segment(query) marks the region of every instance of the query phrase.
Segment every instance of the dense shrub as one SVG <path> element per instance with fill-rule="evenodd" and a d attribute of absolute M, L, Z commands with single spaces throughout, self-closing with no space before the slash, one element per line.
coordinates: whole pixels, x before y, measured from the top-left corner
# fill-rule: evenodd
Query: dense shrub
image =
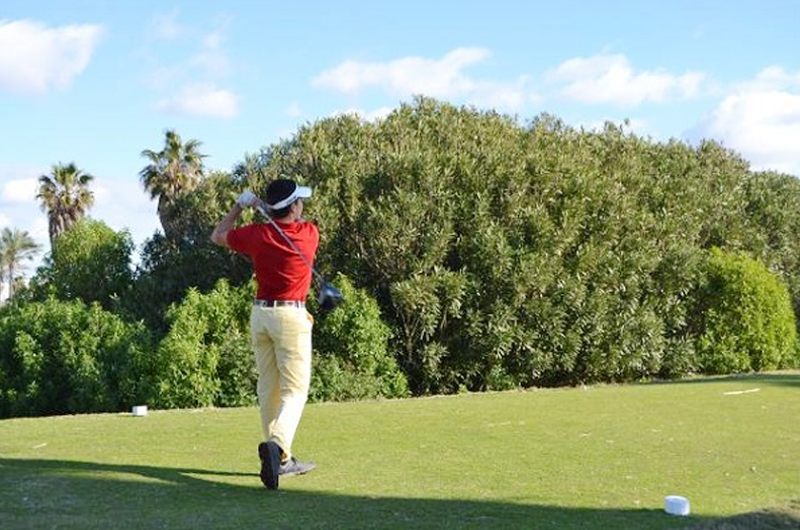
<path fill-rule="evenodd" d="M 778 369 L 798 366 L 798 356 L 796 330 L 791 298 L 784 282 L 766 268 L 763 263 L 740 253 L 728 253 L 714 247 L 710 252 L 707 264 L 707 277 L 698 294 L 699 303 L 697 347 L 699 370 L 704 373 L 721 374 Z"/>
<path fill-rule="evenodd" d="M 345 301 L 332 312 L 318 316 L 314 333 L 314 363 L 309 400 L 314 401 L 338 401 L 381 397 L 394 398 L 408 395 L 408 384 L 389 347 L 390 328 L 382 321 L 377 303 L 362 289 L 356 289 L 344 275 L 338 275 L 334 282 L 342 291 Z M 312 299 L 311 310 L 315 306 Z"/>
<path fill-rule="evenodd" d="M 210 292 L 220 278 L 224 278 L 234 285 L 246 284 L 250 274 L 247 270 L 249 264 L 241 257 L 207 241 L 199 242 L 169 240 L 157 233 L 144 244 L 143 263 L 138 270 L 129 295 L 123 299 L 119 305 L 119 312 L 132 320 L 142 320 L 159 336 L 163 336 L 171 328 L 167 314 L 169 307 L 174 304 L 180 304 L 191 288 L 201 292 Z"/>
<path fill-rule="evenodd" d="M 251 188 L 279 174 L 299 174 L 320 191 L 307 206 L 322 228 L 322 265 L 344 272 L 377 299 L 383 317 L 392 329 L 398 359 L 415 394 L 613 381 L 629 381 L 666 373 L 677 375 L 690 368 L 686 337 L 687 273 L 675 264 L 713 244 L 738 250 L 752 242 L 754 232 L 744 216 L 743 182 L 749 175 L 745 160 L 711 141 L 695 147 L 675 141 L 660 145 L 626 132 L 625 127 L 608 124 L 600 131 L 577 130 L 546 114 L 523 126 L 512 117 L 417 98 L 376 122 L 366 123 L 351 115 L 327 119 L 301 128 L 295 137 L 264 152 L 264 168 L 252 172 Z"/>
<path fill-rule="evenodd" d="M 767 172 L 753 174 L 746 182 L 745 190 L 747 199 L 745 210 L 749 222 L 758 227 L 757 233 L 747 251 L 757 257 L 780 275 L 787 284 L 792 297 L 795 315 L 800 315 L 800 237 L 800 179 L 800 175 L 796 176 Z"/>
<path fill-rule="evenodd" d="M 256 377 L 249 339 L 249 315 L 253 291 L 253 285 L 234 288 L 223 279 L 207 295 L 191 289 L 181 304 L 173 306 L 168 313 L 170 329 L 158 347 L 158 391 L 153 407 L 176 408 L 211 406 L 237 406 L 254 404 Z M 404 396 L 408 394 L 407 383 L 394 358 L 388 350 L 389 327 L 381 321 L 377 305 L 364 291 L 356 290 L 345 277 L 338 277 L 336 282 L 341 288 L 347 301 L 334 311 L 319 318 L 314 331 L 315 363 L 310 400 L 341 400 L 363 398 Z M 308 309 L 316 312 L 313 296 Z"/>
<path fill-rule="evenodd" d="M 147 402 L 153 391 L 152 385 L 155 368 L 151 354 L 152 346 L 150 335 L 141 324 L 127 324 L 117 316 L 103 310 L 97 303 L 87 306 L 79 300 L 64 301 L 51 298 L 43 302 L 6 305 L 0 314 L 0 417 L 115 411 L 125 410 L 136 404 Z"/>
<path fill-rule="evenodd" d="M 166 316 L 171 325 L 169 331 L 159 344 L 156 357 L 158 366 L 157 394 L 152 406 L 163 408 L 180 408 L 218 405 L 230 406 L 250 404 L 254 403 L 255 387 L 255 374 L 249 342 L 249 311 L 252 298 L 252 286 L 248 285 L 233 289 L 226 280 L 220 280 L 211 292 L 204 294 L 195 289 L 191 289 L 181 303 L 171 307 Z"/>
<path fill-rule="evenodd" d="M 166 311 L 172 304 L 180 304 L 189 289 L 194 288 L 203 293 L 211 291 L 219 279 L 225 278 L 234 286 L 246 284 L 251 275 L 250 264 L 246 258 L 214 244 L 209 237 L 217 222 L 223 217 L 236 198 L 236 193 L 231 190 L 233 183 L 228 175 L 215 172 L 203 178 L 192 191 L 179 194 L 165 210 L 172 228 L 181 234 L 181 238 L 168 238 L 157 232 L 143 245 L 140 265 L 137 269 L 130 295 L 121 300 L 119 311 L 131 320 L 143 320 L 158 336 L 163 336 L 170 329 Z"/>
<path fill-rule="evenodd" d="M 98 302 L 104 309 L 112 310 L 128 292 L 133 281 L 133 274 L 131 266 L 131 254 L 133 250 L 133 243 L 130 234 L 126 231 L 116 232 L 101 221 L 83 218 L 55 239 L 52 250 L 34 279 L 29 296 L 42 300 L 50 293 L 63 300 L 80 299 L 87 304 Z"/>
<path fill-rule="evenodd" d="M 400 363 L 413 381 L 418 382 L 414 393 L 435 393 L 459 384 L 464 380 L 455 368 L 455 363 L 449 362 L 447 345 L 450 339 L 447 335 L 447 322 L 462 317 L 462 308 L 469 288 L 467 275 L 437 267 L 426 274 L 415 274 L 405 280 L 395 282 L 389 287 L 397 322 L 398 335 L 403 339 L 400 345 Z M 427 343 L 421 352 L 415 350 L 419 343 Z M 494 364 L 490 354 L 484 358 L 487 364 Z"/>

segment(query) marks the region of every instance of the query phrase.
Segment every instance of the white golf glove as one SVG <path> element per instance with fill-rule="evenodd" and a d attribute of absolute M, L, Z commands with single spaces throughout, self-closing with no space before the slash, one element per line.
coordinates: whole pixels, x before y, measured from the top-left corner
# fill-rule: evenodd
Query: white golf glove
<path fill-rule="evenodd" d="M 258 197 L 251 191 L 247 190 L 240 194 L 236 201 L 236 202 L 241 208 L 254 207 L 258 202 Z"/>

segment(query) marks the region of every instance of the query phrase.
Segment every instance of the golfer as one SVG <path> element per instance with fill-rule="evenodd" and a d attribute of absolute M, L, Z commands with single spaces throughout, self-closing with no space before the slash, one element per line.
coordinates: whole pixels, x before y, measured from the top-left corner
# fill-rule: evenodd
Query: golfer
<path fill-rule="evenodd" d="M 211 236 L 213 242 L 249 257 L 253 266 L 258 293 L 250 312 L 251 342 L 258 374 L 257 392 L 264 441 L 259 444 L 258 451 L 261 462 L 260 479 L 268 489 L 278 489 L 280 475 L 288 476 L 306 473 L 314 468 L 314 464 L 299 462 L 292 454 L 292 443 L 302 415 L 310 387 L 313 317 L 307 312 L 305 304 L 312 279 L 310 268 L 274 227 L 267 223 L 253 223 L 237 228 L 233 228 L 243 209 L 264 203 L 254 194 L 246 190 L 237 199 L 236 203 L 216 227 Z M 303 200 L 311 196 L 312 190 L 287 179 L 279 179 L 270 183 L 266 189 L 266 210 L 312 264 L 319 244 L 319 231 L 316 225 L 303 219 Z"/>

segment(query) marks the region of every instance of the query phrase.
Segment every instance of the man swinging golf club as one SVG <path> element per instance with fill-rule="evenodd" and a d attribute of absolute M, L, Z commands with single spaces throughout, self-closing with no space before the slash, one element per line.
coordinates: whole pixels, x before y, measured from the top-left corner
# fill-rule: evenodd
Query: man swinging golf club
<path fill-rule="evenodd" d="M 313 262 L 319 243 L 318 226 L 302 219 L 303 201 L 311 196 L 312 190 L 286 178 L 270 182 L 266 190 L 266 212 L 260 199 L 249 190 L 242 193 L 226 216 L 219 222 L 211 236 L 212 241 L 249 257 L 253 266 L 257 287 L 257 296 L 250 313 L 251 342 L 258 374 L 257 392 L 264 440 L 257 448 L 261 462 L 260 479 L 268 489 L 278 489 L 279 476 L 299 475 L 312 470 L 315 465 L 298 461 L 292 454 L 292 444 L 308 395 L 311 374 L 312 336 L 313 317 L 306 311 L 305 302 L 312 282 Z M 235 222 L 245 207 L 255 207 L 268 216 L 268 223 L 256 223 L 234 228 Z"/>

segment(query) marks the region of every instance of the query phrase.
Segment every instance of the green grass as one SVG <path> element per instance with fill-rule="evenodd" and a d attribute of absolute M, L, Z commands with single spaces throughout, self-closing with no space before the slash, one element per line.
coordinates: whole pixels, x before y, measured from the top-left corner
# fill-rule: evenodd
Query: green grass
<path fill-rule="evenodd" d="M 800 372 L 671 383 L 462 395 L 447 397 L 307 406 L 296 441 L 296 456 L 316 461 L 318 469 L 306 476 L 282 479 L 279 492 L 266 491 L 259 482 L 256 446 L 260 439 L 256 408 L 150 412 L 146 417 L 116 414 L 0 420 L 0 525 L 1 529 L 290 528 L 379 528 L 685 529 L 800 528 Z M 692 506 L 690 518 L 664 514 L 663 497 L 672 493 L 687 496 Z"/>

